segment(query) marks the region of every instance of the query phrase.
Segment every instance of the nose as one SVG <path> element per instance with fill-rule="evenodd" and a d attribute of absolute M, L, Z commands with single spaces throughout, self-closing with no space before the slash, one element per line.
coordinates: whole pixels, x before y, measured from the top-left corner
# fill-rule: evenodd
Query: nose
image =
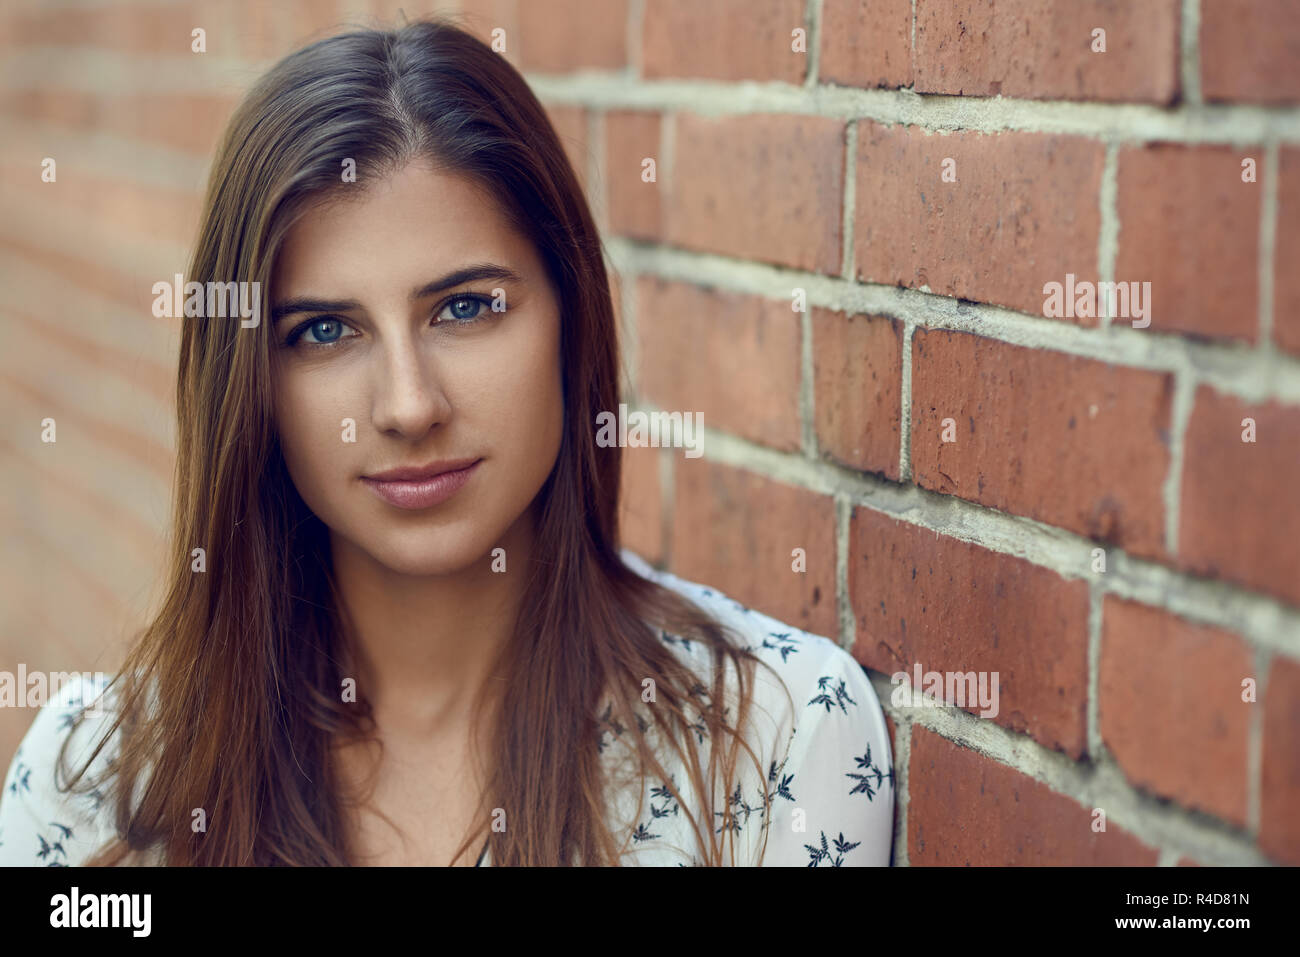
<path fill-rule="evenodd" d="M 409 334 L 385 341 L 379 353 L 382 357 L 373 370 L 372 424 L 380 432 L 412 439 L 422 438 L 434 427 L 447 421 L 453 409 L 444 388 L 436 356 L 420 347 L 420 343 Z"/>

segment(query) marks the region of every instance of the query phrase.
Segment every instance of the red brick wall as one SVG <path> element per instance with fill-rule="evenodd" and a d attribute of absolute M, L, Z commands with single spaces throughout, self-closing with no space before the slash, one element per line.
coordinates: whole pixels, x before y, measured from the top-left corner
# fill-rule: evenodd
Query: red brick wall
<path fill-rule="evenodd" d="M 630 450 L 628 536 L 633 548 L 790 622 L 837 638 L 869 668 L 885 701 L 896 671 L 998 671 L 1001 713 L 981 720 L 976 709 L 888 706 L 900 788 L 895 861 L 901 863 L 1300 863 L 1300 297 L 1300 8 L 1285 3 L 918 0 L 775 2 L 648 0 L 629 6 L 630 32 L 641 41 L 616 75 L 577 76 L 575 62 L 534 83 L 588 126 L 580 147 L 604 190 L 594 190 L 623 279 L 634 394 L 645 408 L 701 412 L 710 430 L 698 460 L 674 450 Z M 1151 282 L 1152 321 L 1044 315 L 1044 285 L 1076 278 Z M 658 182 L 641 182 L 642 158 L 657 158 Z M 794 28 L 807 30 L 808 54 L 790 51 Z M 791 572 L 791 549 L 806 549 L 807 572 Z M 1257 182 L 1242 182 L 1243 158 L 1256 160 Z M 1256 420 L 1256 443 L 1241 441 L 1245 417 Z M 1095 27 L 1106 29 L 1106 52 L 1091 51 Z M 1258 685 L 1257 701 L 1242 702 L 1244 678 Z M 793 289 L 805 290 L 807 311 L 792 310 Z M 1104 549 L 1105 572 L 1093 572 L 1093 549 Z M 955 442 L 942 441 L 944 419 L 953 419 Z"/>
<path fill-rule="evenodd" d="M 708 430 L 700 459 L 673 448 L 627 450 L 625 543 L 649 558 L 796 625 L 835 638 L 869 668 L 891 721 L 899 791 L 895 863 L 1300 863 L 1300 160 L 1300 9 L 1288 0 L 578 0 L 126 2 L 94 6 L 15 0 L 0 10 L 0 173 L 1 395 L 4 401 L 0 669 L 111 670 L 149 605 L 167 509 L 176 330 L 149 315 L 150 283 L 184 269 L 212 147 L 237 97 L 274 58 L 343 24 L 444 10 L 465 13 L 480 35 L 505 28 L 507 52 L 550 108 L 602 226 L 616 276 L 629 401 L 640 408 L 698 412 Z M 1001 712 L 893 705 L 891 673 L 921 670 L 999 672 Z M 1151 321 L 1045 315 L 1043 285 L 1077 279 L 1151 282 Z M 7 762 L 32 715 L 0 710 L 0 760 Z M 42 417 L 57 417 L 58 445 L 38 443 Z M 189 51 L 194 26 L 208 31 L 204 61 Z M 57 184 L 40 182 L 44 156 L 58 160 Z M 1255 160 L 1257 182 L 1242 182 L 1242 159 Z M 790 570 L 794 548 L 807 552 L 806 572 Z M 1256 442 L 1242 442 L 1243 418 L 1255 420 Z M 1257 683 L 1257 700 L 1242 702 L 1244 678 Z M 1106 52 L 1092 51 L 1094 29 L 1106 30 Z"/>

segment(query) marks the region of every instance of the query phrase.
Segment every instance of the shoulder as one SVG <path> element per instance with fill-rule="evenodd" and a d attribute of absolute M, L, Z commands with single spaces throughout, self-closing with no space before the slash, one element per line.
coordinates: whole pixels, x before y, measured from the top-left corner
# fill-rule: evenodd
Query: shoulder
<path fill-rule="evenodd" d="M 0 866 L 78 866 L 112 836 L 111 809 L 107 794 L 99 789 L 86 793 L 59 790 L 92 754 L 113 719 L 109 682 L 105 677 L 75 674 L 37 712 L 8 769 L 0 796 Z M 89 774 L 100 774 L 112 759 L 112 742 L 96 756 Z"/>
<path fill-rule="evenodd" d="M 775 843 L 778 859 L 763 862 L 807 865 L 888 864 L 892 840 L 894 791 L 892 750 L 882 707 L 865 671 L 849 653 L 827 637 L 809 633 L 744 605 L 715 588 L 655 569 L 626 548 L 621 557 L 635 572 L 685 596 L 729 627 L 765 666 L 756 668 L 752 694 L 754 743 L 767 773 L 766 791 L 774 802 L 768 828 L 769 855 Z M 703 668 L 706 656 L 684 645 L 679 637 L 664 635 L 664 639 Z"/>
<path fill-rule="evenodd" d="M 756 681 L 754 694 L 766 706 L 776 705 L 776 695 L 785 689 L 794 697 L 795 731 L 809 723 L 812 717 L 832 714 L 873 717 L 881 708 L 865 672 L 855 659 L 830 638 L 804 631 L 747 606 L 708 584 L 690 581 L 654 567 L 626 548 L 621 555 L 632 570 L 686 597 L 729 628 L 746 649 L 771 668 L 758 668 L 759 674 L 773 675 L 779 680 Z M 704 661 L 697 643 L 667 633 L 660 638 L 694 661 Z"/>

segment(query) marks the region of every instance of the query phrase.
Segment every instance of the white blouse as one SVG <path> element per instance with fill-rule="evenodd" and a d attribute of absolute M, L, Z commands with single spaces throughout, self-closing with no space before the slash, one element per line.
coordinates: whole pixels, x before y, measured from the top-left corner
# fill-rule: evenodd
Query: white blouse
<path fill-rule="evenodd" d="M 625 548 L 623 560 L 640 574 L 686 596 L 739 634 L 748 648 L 774 668 L 790 697 L 765 667 L 755 668 L 747 738 L 766 774 L 758 774 L 752 758 L 740 748 L 731 794 L 715 796 L 714 807 L 731 809 L 727 822 L 721 810 L 706 825 L 721 842 L 723 827 L 731 829 L 724 849 L 734 846 L 738 866 L 886 866 L 890 863 L 895 797 L 891 747 L 880 703 L 860 664 L 829 639 L 807 633 L 742 605 L 716 590 L 656 569 Z M 65 685 L 57 698 L 39 710 L 10 765 L 0 797 L 0 866 L 78 866 L 114 836 L 111 809 L 104 793 L 66 795 L 54 787 L 55 759 L 83 698 L 93 701 L 105 686 L 87 679 Z M 606 717 L 598 744 L 610 780 L 612 833 L 624 837 L 623 865 L 664 866 L 702 864 L 694 830 L 665 782 L 648 782 L 643 791 L 621 737 L 626 729 Z M 68 767 L 76 768 L 111 720 L 111 702 L 74 729 Z M 711 688 L 712 670 L 707 647 L 661 631 L 659 638 L 693 667 L 705 689 Z M 677 753 L 660 745 L 655 752 L 688 808 L 701 805 Z M 708 769 L 708 731 L 702 720 L 695 733 L 704 768 Z M 97 757 L 94 772 L 111 759 L 109 747 Z M 491 865 L 490 851 L 479 855 L 479 865 Z"/>

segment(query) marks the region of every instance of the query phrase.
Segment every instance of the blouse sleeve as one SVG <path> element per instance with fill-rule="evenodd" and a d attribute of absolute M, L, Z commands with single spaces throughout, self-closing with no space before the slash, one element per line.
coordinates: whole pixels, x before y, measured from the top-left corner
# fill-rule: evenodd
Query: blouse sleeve
<path fill-rule="evenodd" d="M 773 803 L 762 866 L 889 866 L 894 824 L 894 780 L 891 748 L 881 705 L 864 671 L 848 653 L 831 644 L 831 651 L 806 685 L 791 688 L 797 720 L 784 766 L 775 766 L 768 785 Z"/>
<path fill-rule="evenodd" d="M 92 707 L 81 725 L 72 727 L 84 697 L 91 702 L 101 688 L 81 677 L 61 687 L 58 696 L 40 708 L 10 764 L 0 796 L 0 866 L 78 866 L 103 844 L 101 795 L 59 791 L 55 783 L 56 766 L 64 740 L 71 732 L 75 738 L 69 748 L 65 768 L 75 771 L 97 741 L 97 711 Z"/>

